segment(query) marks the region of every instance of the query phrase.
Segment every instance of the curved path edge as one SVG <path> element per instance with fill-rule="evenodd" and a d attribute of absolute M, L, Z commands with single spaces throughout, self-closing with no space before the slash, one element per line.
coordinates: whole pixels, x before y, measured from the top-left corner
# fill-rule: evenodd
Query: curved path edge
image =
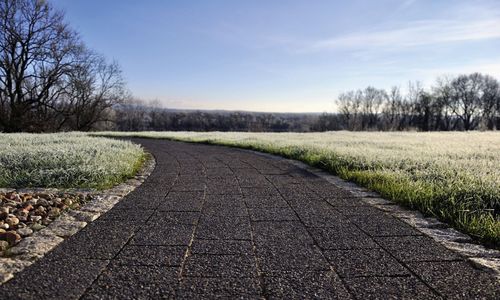
<path fill-rule="evenodd" d="M 34 263 L 66 239 L 78 232 L 100 216 L 108 211 L 123 198 L 142 184 L 147 177 L 151 174 L 156 165 L 156 161 L 153 155 L 146 151 L 146 159 L 141 167 L 138 171 L 135 176 L 109 189 L 95 192 L 84 191 L 93 195 L 93 200 L 86 203 L 78 210 L 70 210 L 63 213 L 46 227 L 36 232 L 32 235 L 24 239 L 18 244 L 8 250 L 12 256 L 8 257 L 0 257 L 0 286 L 13 278 L 15 274 L 21 271 Z M 62 189 L 20 189 L 19 191 L 26 192 L 37 191 L 60 192 Z M 79 192 L 79 189 L 68 189 L 67 191 L 74 192 Z M 13 189 L 3 189 L 6 190 L 15 190 Z"/>

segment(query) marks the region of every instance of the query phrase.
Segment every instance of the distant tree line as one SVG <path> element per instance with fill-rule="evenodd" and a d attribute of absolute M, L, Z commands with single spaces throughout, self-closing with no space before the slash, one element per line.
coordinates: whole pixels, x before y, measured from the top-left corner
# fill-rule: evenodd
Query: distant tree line
<path fill-rule="evenodd" d="M 322 130 L 403 130 L 435 131 L 464 130 L 492 130 L 500 128 L 500 86 L 498 80 L 490 76 L 477 73 L 438 79 L 436 83 L 430 90 L 425 90 L 420 83 L 410 83 L 404 95 L 398 87 L 393 87 L 389 91 L 368 87 L 363 90 L 350 91 L 340 94 L 336 102 L 338 109 L 338 114 L 334 115 L 325 114 L 319 118 L 317 129 Z"/>
<path fill-rule="evenodd" d="M 494 130 L 500 128 L 500 84 L 494 77 L 477 73 L 440 78 L 433 87 L 427 90 L 419 83 L 409 83 L 404 94 L 398 86 L 387 90 L 368 87 L 362 90 L 350 91 L 340 94 L 336 100 L 338 113 L 308 114 L 199 111 L 175 111 L 164 109 L 157 105 L 152 105 L 139 100 L 129 101 L 127 105 L 118 106 L 114 108 L 115 118 L 114 129 L 124 131 L 156 130 L 183 131 L 215 131 L 300 132 L 342 130 L 360 131 L 365 130 L 396 131 L 414 130 L 423 131 L 479 130 Z"/>
<path fill-rule="evenodd" d="M 157 105 L 138 100 L 131 100 L 126 104 L 115 107 L 115 118 L 114 129 L 121 131 L 223 131 L 279 132 L 305 132 L 312 131 L 317 122 L 318 114 L 292 113 L 269 113 L 218 111 L 191 111 L 171 110 L 163 108 Z"/>
<path fill-rule="evenodd" d="M 119 66 L 115 63 L 106 61 L 102 56 L 87 48 L 73 29 L 65 22 L 63 13 L 54 9 L 46 0 L 0 0 L 0 131 L 9 132 L 29 131 L 35 132 L 71 130 L 90 130 L 110 120 L 113 107 L 124 100 L 127 94 Z"/>

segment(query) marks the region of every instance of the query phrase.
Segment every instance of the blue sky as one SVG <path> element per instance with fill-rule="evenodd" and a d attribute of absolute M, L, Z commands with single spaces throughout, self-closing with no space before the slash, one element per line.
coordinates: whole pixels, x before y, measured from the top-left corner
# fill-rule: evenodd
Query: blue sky
<path fill-rule="evenodd" d="M 335 111 L 334 100 L 339 92 L 371 85 L 382 88 L 388 88 L 394 85 L 404 87 L 409 80 L 419 80 L 429 86 L 437 76 L 480 71 L 500 78 L 500 0 L 354 0 L 348 1 L 318 0 L 259 0 L 245 1 L 223 0 L 51 0 L 55 7 L 66 12 L 67 20 L 81 35 L 87 45 L 111 59 L 116 59 L 121 65 L 130 90 L 138 98 L 160 100 L 166 107 L 198 109 L 228 109 L 264 111 L 309 112 Z"/>

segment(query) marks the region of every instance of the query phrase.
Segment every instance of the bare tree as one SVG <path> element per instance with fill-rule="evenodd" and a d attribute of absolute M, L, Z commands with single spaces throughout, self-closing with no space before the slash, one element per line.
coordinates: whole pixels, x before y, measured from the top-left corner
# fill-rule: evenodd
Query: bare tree
<path fill-rule="evenodd" d="M 44 122 L 51 117 L 52 109 L 61 94 L 65 89 L 63 82 L 73 67 L 83 46 L 75 32 L 65 23 L 62 13 L 54 10 L 46 1 L 38 0 L 0 0 L 0 110 L 0 126 L 7 132 L 26 130 L 38 130 L 43 127 Z"/>
<path fill-rule="evenodd" d="M 68 127 L 73 130 L 84 131 L 91 130 L 97 123 L 111 121 L 109 117 L 112 109 L 115 105 L 122 103 L 128 95 L 119 65 L 115 62 L 111 63 L 107 63 L 104 57 L 90 51 L 86 51 L 81 58 L 79 62 L 68 75 L 68 82 L 66 85 L 66 92 L 61 98 L 62 100 L 60 106 L 64 116 L 57 129 L 60 130 Z"/>
<path fill-rule="evenodd" d="M 458 121 L 460 121 L 464 130 L 472 130 L 477 126 L 481 112 L 482 105 L 481 102 L 483 83 L 483 75 L 476 73 L 468 75 L 461 75 L 457 77 L 450 82 L 451 94 L 449 105 L 450 109 L 456 116 Z"/>
<path fill-rule="evenodd" d="M 497 129 L 497 122 L 500 118 L 500 85 L 498 81 L 494 78 L 485 74 L 482 79 L 483 82 L 482 87 L 481 100 L 482 108 L 483 128 L 490 130 Z"/>

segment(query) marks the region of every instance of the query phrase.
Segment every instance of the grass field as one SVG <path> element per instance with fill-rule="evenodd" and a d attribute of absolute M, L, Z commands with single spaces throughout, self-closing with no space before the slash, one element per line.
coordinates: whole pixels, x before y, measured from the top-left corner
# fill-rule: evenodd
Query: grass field
<path fill-rule="evenodd" d="M 110 187 L 135 174 L 144 159 L 144 152 L 139 146 L 128 142 L 97 137 L 93 137 L 78 133 L 59 133 L 57 134 L 0 134 L 0 183 L 0 187 L 18 188 L 25 187 L 90 188 L 102 189 Z"/>
<path fill-rule="evenodd" d="M 421 211 L 425 214 L 434 216 L 475 237 L 482 242 L 498 247 L 500 243 L 500 133 L 493 132 L 407 133 L 351 132 L 309 133 L 209 133 L 181 132 L 158 132 L 114 133 L 110 132 L 105 134 L 159 138 L 227 145 L 257 150 L 296 159 L 329 171 L 345 179 L 356 182 L 381 193 L 384 197 Z"/>

